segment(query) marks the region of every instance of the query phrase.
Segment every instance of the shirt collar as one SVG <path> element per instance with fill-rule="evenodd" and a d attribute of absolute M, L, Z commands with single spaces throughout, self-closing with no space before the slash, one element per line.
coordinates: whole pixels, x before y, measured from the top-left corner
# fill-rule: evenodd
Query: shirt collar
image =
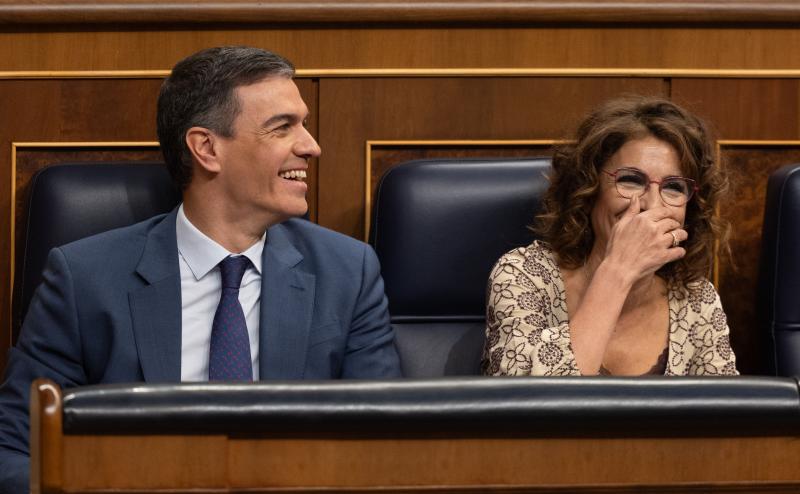
<path fill-rule="evenodd" d="M 183 204 L 181 204 L 176 217 L 176 235 L 178 251 L 185 260 L 196 280 L 200 280 L 226 257 L 230 255 L 235 255 L 204 234 L 189 221 L 184 212 Z M 266 231 L 257 242 L 241 254 L 248 258 L 260 275 L 262 271 L 262 254 L 265 243 Z"/>

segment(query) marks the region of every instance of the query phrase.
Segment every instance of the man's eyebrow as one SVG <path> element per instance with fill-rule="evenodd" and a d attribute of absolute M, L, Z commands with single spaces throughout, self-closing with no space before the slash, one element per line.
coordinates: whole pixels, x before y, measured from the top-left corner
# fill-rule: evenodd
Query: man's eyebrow
<path fill-rule="evenodd" d="M 302 120 L 299 115 L 290 113 L 286 113 L 284 114 L 278 114 L 271 117 L 265 121 L 262 125 L 263 128 L 271 127 L 271 126 L 281 122 L 288 122 L 292 123 L 297 122 Z"/>

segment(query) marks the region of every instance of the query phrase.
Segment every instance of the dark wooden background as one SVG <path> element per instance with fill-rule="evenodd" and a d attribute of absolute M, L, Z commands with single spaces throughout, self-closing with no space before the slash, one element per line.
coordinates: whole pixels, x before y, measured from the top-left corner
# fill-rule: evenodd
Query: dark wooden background
<path fill-rule="evenodd" d="M 766 176 L 777 167 L 800 160 L 800 31 L 793 27 L 800 19 L 800 8 L 781 2 L 754 0 L 732 4 L 720 1 L 657 4 L 636 0 L 553 7 L 554 2 L 526 1 L 505 3 L 448 0 L 427 8 L 425 3 L 332 1 L 323 4 L 304 1 L 273 7 L 270 3 L 240 2 L 227 11 L 220 2 L 186 2 L 182 9 L 165 11 L 148 2 L 99 2 L 115 8 L 94 10 L 89 2 L 42 1 L 32 5 L 0 1 L 0 206 L 0 295 L 0 365 L 12 339 L 12 274 L 18 270 L 14 249 L 23 224 L 28 180 L 35 169 L 75 158 L 148 159 L 155 156 L 155 99 L 161 80 L 177 60 L 201 48 L 223 44 L 246 44 L 272 49 L 290 58 L 299 68 L 298 83 L 311 112 L 311 127 L 324 152 L 312 168 L 309 193 L 312 220 L 357 238 L 364 238 L 368 180 L 372 185 L 383 171 L 407 159 L 428 156 L 549 154 L 549 142 L 567 138 L 582 114 L 601 101 L 622 93 L 656 94 L 671 98 L 708 119 L 718 134 L 722 163 L 737 177 L 736 202 L 719 211 L 734 224 L 733 259 L 720 259 L 717 279 L 743 373 L 763 372 L 764 335 L 754 310 Z"/>

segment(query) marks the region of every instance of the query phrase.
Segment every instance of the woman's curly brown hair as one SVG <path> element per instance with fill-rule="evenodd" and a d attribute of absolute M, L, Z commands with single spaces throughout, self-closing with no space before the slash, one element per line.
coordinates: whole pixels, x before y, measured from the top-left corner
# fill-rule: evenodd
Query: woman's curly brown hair
<path fill-rule="evenodd" d="M 715 215 L 715 209 L 728 189 L 728 179 L 724 171 L 716 163 L 712 140 L 704 123 L 692 114 L 670 101 L 658 97 L 624 96 L 607 102 L 590 113 L 578 128 L 575 141 L 557 148 L 552 160 L 551 184 L 543 200 L 543 213 L 538 216 L 534 230 L 558 255 L 560 264 L 567 269 L 574 269 L 584 265 L 591 251 L 595 238 L 591 223 L 591 214 L 600 190 L 599 170 L 626 142 L 651 135 L 672 145 L 678 154 L 683 176 L 694 179 L 699 189 L 687 205 L 684 228 L 690 233 L 683 246 L 686 250 L 686 257 L 661 267 L 658 274 L 667 280 L 686 283 L 708 276 L 713 262 L 714 240 L 719 239 L 721 249 L 727 250 L 728 224 Z"/>

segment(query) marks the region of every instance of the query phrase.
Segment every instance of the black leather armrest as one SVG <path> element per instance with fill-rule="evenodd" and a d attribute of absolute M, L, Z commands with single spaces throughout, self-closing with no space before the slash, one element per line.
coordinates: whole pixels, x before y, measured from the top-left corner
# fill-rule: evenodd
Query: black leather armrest
<path fill-rule="evenodd" d="M 432 433 L 467 437 L 508 434 L 518 436 L 629 435 L 718 435 L 783 434 L 800 432 L 800 397 L 796 378 L 609 378 L 472 378 L 390 381 L 287 382 L 236 384 L 108 385 L 70 389 L 64 392 L 64 434 L 145 433 L 244 433 L 251 434 Z"/>

